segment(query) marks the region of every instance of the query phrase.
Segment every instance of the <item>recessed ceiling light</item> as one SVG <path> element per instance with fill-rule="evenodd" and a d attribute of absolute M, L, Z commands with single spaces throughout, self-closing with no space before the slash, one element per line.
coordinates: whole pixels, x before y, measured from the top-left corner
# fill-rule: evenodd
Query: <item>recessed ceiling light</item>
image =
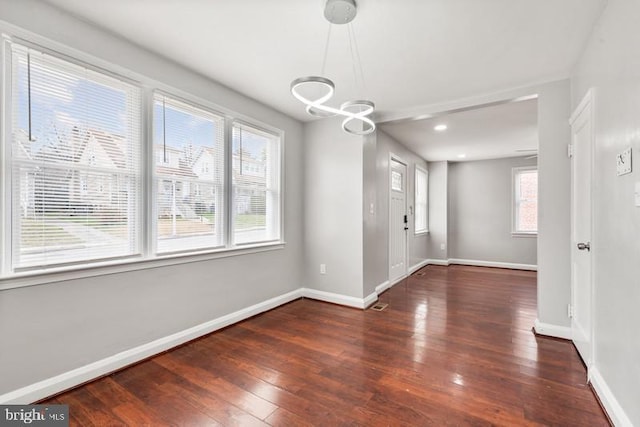
<path fill-rule="evenodd" d="M 439 124 L 434 127 L 435 132 L 436 131 L 441 132 L 446 130 L 447 129 L 447 125 L 445 124 Z"/>
<path fill-rule="evenodd" d="M 466 156 L 466 154 L 458 154 L 457 157 L 460 158 L 465 158 Z"/>

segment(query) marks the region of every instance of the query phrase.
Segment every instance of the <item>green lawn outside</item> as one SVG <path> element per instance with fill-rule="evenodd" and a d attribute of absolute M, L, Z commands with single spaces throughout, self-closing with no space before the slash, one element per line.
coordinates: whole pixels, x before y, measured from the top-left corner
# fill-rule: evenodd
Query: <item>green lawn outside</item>
<path fill-rule="evenodd" d="M 85 243 L 84 240 L 67 232 L 60 226 L 55 224 L 70 223 L 79 224 L 96 229 L 117 238 L 125 239 L 128 235 L 128 227 L 125 219 L 119 221 L 113 217 L 87 216 L 70 216 L 48 215 L 41 219 L 21 218 L 21 244 L 22 248 L 45 246 L 58 246 Z M 201 215 L 196 219 L 189 219 L 177 218 L 176 225 L 178 235 L 210 233 L 215 229 L 215 214 L 206 213 Z M 265 226 L 265 215 L 245 214 L 239 214 L 234 217 L 236 230 L 248 229 Z M 158 218 L 159 235 L 164 237 L 172 234 L 172 219 Z"/>
<path fill-rule="evenodd" d="M 235 216 L 235 229 L 243 229 L 257 227 L 265 227 L 265 215 L 244 214 L 240 214 Z"/>
<path fill-rule="evenodd" d="M 66 232 L 60 227 L 40 222 L 40 221 L 22 218 L 21 223 L 21 248 L 49 246 L 57 246 L 83 243 L 82 240 Z M 42 236 L 46 236 L 43 240 Z"/>

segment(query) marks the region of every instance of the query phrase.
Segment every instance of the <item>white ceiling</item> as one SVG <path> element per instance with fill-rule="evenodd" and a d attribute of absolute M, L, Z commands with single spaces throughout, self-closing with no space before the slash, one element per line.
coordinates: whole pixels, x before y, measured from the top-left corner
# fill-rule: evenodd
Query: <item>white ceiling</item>
<path fill-rule="evenodd" d="M 534 155 L 535 151 L 518 151 L 522 150 L 538 150 L 537 113 L 537 99 L 530 100 L 507 103 L 463 111 L 427 119 L 386 124 L 380 126 L 383 130 L 428 161 L 463 161 Z M 447 124 L 447 130 L 439 133 L 433 129 L 438 124 Z M 458 157 L 464 154 L 464 158 Z"/>
<path fill-rule="evenodd" d="M 364 87 L 355 84 L 346 26 L 333 26 L 325 74 L 336 83 L 336 98 L 328 103 L 336 106 L 349 99 L 369 99 L 375 102 L 377 111 L 383 117 L 427 106 L 568 77 L 606 0 L 357 0 L 358 14 L 353 22 L 364 75 Z M 110 31 L 300 120 L 310 120 L 302 105 L 289 92 L 290 82 L 297 77 L 320 74 L 328 24 L 323 15 L 324 0 L 44 0 L 70 13 Z M 518 149 L 537 148 L 536 100 L 461 112 L 437 119 L 405 121 L 381 125 L 384 130 L 427 160 L 462 160 L 457 155 L 466 154 L 464 161 L 521 155 Z M 448 122 L 449 130 L 441 134 L 433 132 L 434 123 Z"/>
<path fill-rule="evenodd" d="M 362 60 L 366 87 L 359 94 L 355 89 L 345 26 L 334 26 L 326 71 L 337 87 L 335 103 L 354 98 L 372 99 L 382 114 L 419 106 L 433 104 L 566 77 L 577 59 L 605 0 L 358 0 L 358 15 L 353 23 Z M 290 82 L 297 77 L 319 73 L 328 25 L 323 16 L 324 0 L 46 0 L 83 19 L 87 20 L 262 102 L 301 120 L 308 120 L 302 106 L 289 92 Z"/>

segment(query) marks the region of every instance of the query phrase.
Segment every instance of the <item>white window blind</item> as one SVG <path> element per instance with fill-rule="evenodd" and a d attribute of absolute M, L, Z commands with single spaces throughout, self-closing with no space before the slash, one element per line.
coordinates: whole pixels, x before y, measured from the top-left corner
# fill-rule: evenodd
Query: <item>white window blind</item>
<path fill-rule="evenodd" d="M 533 234 L 537 232 L 538 191 L 538 170 L 530 168 L 515 168 L 514 172 L 514 223 L 513 232 L 518 233 L 529 233 Z"/>
<path fill-rule="evenodd" d="M 157 252 L 162 253 L 197 250 L 224 246 L 224 119 L 199 107 L 157 93 L 154 98 L 154 148 L 155 170 L 155 197 Z"/>
<path fill-rule="evenodd" d="M 233 126 L 232 145 L 232 206 L 233 244 L 246 244 L 280 240 L 280 137 L 250 126 L 236 122 Z"/>
<path fill-rule="evenodd" d="M 11 169 L 11 244 L 13 270 L 123 257 L 139 254 L 140 201 L 141 101 L 139 88 L 117 78 L 17 44 L 11 44 L 11 94 L 12 138 L 8 163 Z"/>
<path fill-rule="evenodd" d="M 414 223 L 415 233 L 428 232 L 428 172 L 417 167 L 416 166 L 415 171 L 415 225 Z"/>

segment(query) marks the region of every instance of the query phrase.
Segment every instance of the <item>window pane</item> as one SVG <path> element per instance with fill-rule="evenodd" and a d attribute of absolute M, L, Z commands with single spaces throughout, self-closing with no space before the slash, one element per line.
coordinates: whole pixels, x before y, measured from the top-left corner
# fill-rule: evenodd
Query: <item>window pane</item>
<path fill-rule="evenodd" d="M 428 183 L 427 178 L 427 172 L 424 171 L 416 167 L 415 172 L 415 232 L 424 232 L 428 230 L 427 217 L 427 187 Z"/>
<path fill-rule="evenodd" d="M 233 230 L 234 244 L 242 244 L 278 240 L 280 236 L 280 141 L 278 137 L 247 126 L 235 124 L 233 130 L 232 170 L 233 174 Z"/>
<path fill-rule="evenodd" d="M 392 190 L 401 192 L 403 191 L 402 186 L 402 173 L 395 171 L 391 171 L 391 188 Z"/>
<path fill-rule="evenodd" d="M 110 258 L 138 254 L 140 174 L 140 94 L 137 88 L 117 79 L 56 58 L 46 54 L 14 44 L 12 48 L 12 146 L 11 153 L 13 209 L 12 214 L 12 265 L 14 269 Z"/>
<path fill-rule="evenodd" d="M 516 231 L 527 232 L 537 232 L 537 218 L 538 204 L 537 200 L 538 184 L 538 174 L 536 170 L 531 170 L 516 173 L 516 189 L 517 193 L 516 210 Z"/>
<path fill-rule="evenodd" d="M 155 204 L 157 222 L 156 231 L 158 253 L 185 251 L 218 247 L 224 244 L 223 232 L 224 150 L 224 119 L 201 109 L 167 97 L 157 93 L 154 104 L 154 140 L 155 186 L 156 191 Z"/>

